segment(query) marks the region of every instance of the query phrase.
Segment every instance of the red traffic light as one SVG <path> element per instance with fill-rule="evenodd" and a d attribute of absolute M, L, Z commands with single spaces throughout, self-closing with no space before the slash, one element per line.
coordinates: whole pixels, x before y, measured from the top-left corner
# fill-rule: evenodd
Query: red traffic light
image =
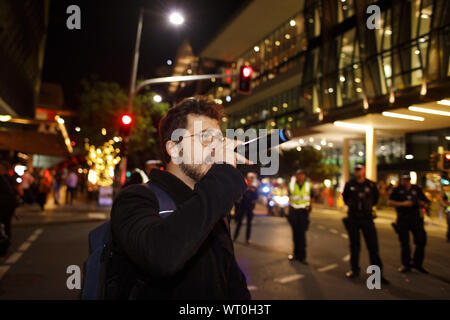
<path fill-rule="evenodd" d="M 252 76 L 253 72 L 253 71 L 252 67 L 248 66 L 244 66 L 246 67 L 242 68 L 242 75 L 244 78 L 248 78 Z"/>
<path fill-rule="evenodd" d="M 122 115 L 121 119 L 121 123 L 124 125 L 129 125 L 131 124 L 133 120 L 131 116 L 127 114 L 123 115 Z"/>
<path fill-rule="evenodd" d="M 247 95 L 251 93 L 252 87 L 251 83 L 252 81 L 253 68 L 249 66 L 241 66 L 240 69 L 239 77 L 238 82 L 238 87 L 237 89 L 238 93 L 243 94 L 247 94 Z"/>
<path fill-rule="evenodd" d="M 445 154 L 445 158 L 448 162 L 450 159 L 450 153 L 446 153 L 448 154 Z"/>

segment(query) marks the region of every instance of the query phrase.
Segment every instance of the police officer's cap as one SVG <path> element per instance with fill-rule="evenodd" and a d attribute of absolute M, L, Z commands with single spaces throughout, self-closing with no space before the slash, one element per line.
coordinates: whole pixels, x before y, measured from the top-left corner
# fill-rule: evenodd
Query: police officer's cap
<path fill-rule="evenodd" d="M 357 164 L 354 166 L 354 170 L 357 171 L 361 170 L 364 166 L 363 164 Z"/>
<path fill-rule="evenodd" d="M 411 176 L 410 176 L 409 172 L 403 172 L 400 176 L 401 178 L 407 180 L 411 180 Z"/>
<path fill-rule="evenodd" d="M 303 169 L 298 169 L 295 173 L 295 175 L 302 174 L 306 174 L 306 171 Z"/>

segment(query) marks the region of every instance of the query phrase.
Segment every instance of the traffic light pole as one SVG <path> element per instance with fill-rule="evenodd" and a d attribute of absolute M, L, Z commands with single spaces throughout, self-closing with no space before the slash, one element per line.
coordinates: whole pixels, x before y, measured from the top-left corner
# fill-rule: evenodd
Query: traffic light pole
<path fill-rule="evenodd" d="M 135 83 L 137 66 L 138 52 L 139 44 L 137 40 L 136 46 L 135 55 L 133 66 L 133 73 L 131 83 L 128 105 L 128 110 L 131 114 L 134 100 L 135 96 L 145 87 L 153 84 L 167 83 L 196 81 L 203 80 L 225 78 L 231 78 L 237 75 L 221 74 L 210 74 L 202 75 L 182 76 L 178 76 L 155 78 L 145 80 L 135 87 Z M 130 136 L 128 135 L 125 137 L 123 137 L 123 144 L 122 149 L 123 151 L 120 168 L 120 184 L 123 185 L 126 179 L 127 158 L 128 154 L 128 145 Z M 140 29 L 142 29 L 142 23 L 141 18 L 138 29 L 138 39 L 140 38 Z"/>

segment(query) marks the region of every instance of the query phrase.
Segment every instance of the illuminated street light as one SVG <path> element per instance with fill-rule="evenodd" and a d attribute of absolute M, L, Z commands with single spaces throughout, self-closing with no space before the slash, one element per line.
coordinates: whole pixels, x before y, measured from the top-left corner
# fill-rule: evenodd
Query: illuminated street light
<path fill-rule="evenodd" d="M 183 24 L 184 20 L 183 16 L 179 13 L 178 12 L 174 12 L 170 14 L 169 19 L 170 23 L 171 23 L 175 25 L 179 25 Z"/>
<path fill-rule="evenodd" d="M 168 59 L 166 63 L 168 64 L 166 65 L 170 65 L 168 66 L 172 65 L 173 61 L 172 63 L 172 60 Z"/>
<path fill-rule="evenodd" d="M 153 98 L 154 102 L 159 103 L 162 101 L 162 97 L 159 95 L 155 95 Z"/>
<path fill-rule="evenodd" d="M 80 132 L 81 130 L 81 128 L 80 127 L 76 127 L 75 130 L 76 132 Z"/>

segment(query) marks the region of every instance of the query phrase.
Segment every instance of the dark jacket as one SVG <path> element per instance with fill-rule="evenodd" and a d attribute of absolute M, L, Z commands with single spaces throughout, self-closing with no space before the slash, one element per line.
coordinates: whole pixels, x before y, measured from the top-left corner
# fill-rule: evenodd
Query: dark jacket
<path fill-rule="evenodd" d="M 138 278 L 144 283 L 137 297 L 141 299 L 250 299 L 245 278 L 236 261 L 228 227 L 228 216 L 234 202 L 241 197 L 246 187 L 245 181 L 239 171 L 229 165 L 216 163 L 195 186 L 194 191 L 176 177 L 166 171 L 152 170 L 150 174 L 150 181 L 168 193 L 178 208 L 164 220 L 159 215 L 158 201 L 152 192 L 144 185 L 134 185 L 122 190 L 114 201 L 111 213 L 112 232 L 114 244 L 118 252 L 121 283 L 120 287 L 121 297 L 126 299 Z"/>
<path fill-rule="evenodd" d="M 413 202 L 413 206 L 409 207 L 395 207 L 399 218 L 406 217 L 413 217 L 420 218 L 420 208 L 419 201 L 427 202 L 429 205 L 430 201 L 425 195 L 420 187 L 416 185 L 411 185 L 411 189 L 407 190 L 402 186 L 395 187 L 390 194 L 389 199 L 396 201 L 401 202 L 409 200 Z"/>
<path fill-rule="evenodd" d="M 12 177 L 6 174 L 2 174 L 4 175 L 0 175 L 0 218 L 4 215 L 9 216 L 13 210 L 17 207 L 16 194 Z"/>
<path fill-rule="evenodd" d="M 355 178 L 347 182 L 344 188 L 343 197 L 345 203 L 348 207 L 348 213 L 349 217 L 356 218 L 373 218 L 372 213 L 372 207 L 376 205 L 378 201 L 379 197 L 379 193 L 376 184 L 370 180 L 366 179 L 362 183 L 358 183 Z"/>

